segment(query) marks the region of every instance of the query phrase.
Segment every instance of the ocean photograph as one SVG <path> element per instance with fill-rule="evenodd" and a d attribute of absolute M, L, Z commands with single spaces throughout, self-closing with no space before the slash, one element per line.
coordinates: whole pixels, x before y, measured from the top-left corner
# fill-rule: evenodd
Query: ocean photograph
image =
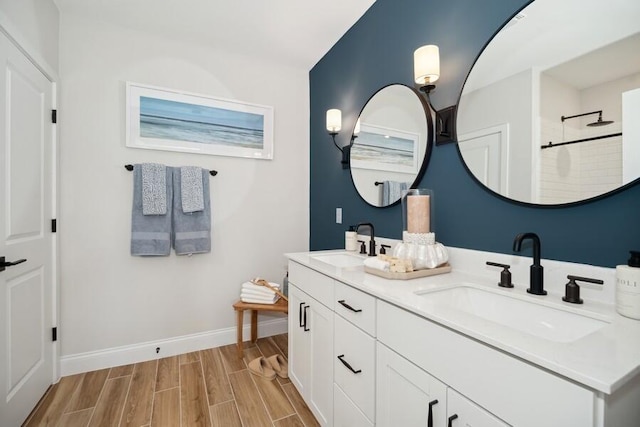
<path fill-rule="evenodd" d="M 210 145 L 221 145 L 253 149 L 264 149 L 264 119 L 263 115 L 185 103 L 155 98 L 140 96 L 140 137 L 184 141 Z"/>
<path fill-rule="evenodd" d="M 356 167 L 372 169 L 399 170 L 413 169 L 416 165 L 415 152 L 417 141 L 409 139 L 369 132 L 361 131 L 354 143 L 351 149 L 350 157 L 352 161 L 356 162 Z"/>

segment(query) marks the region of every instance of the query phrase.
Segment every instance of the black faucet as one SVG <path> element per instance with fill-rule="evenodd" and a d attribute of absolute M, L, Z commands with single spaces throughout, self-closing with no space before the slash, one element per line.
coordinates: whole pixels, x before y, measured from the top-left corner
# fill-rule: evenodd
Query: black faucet
<path fill-rule="evenodd" d="M 374 228 L 373 224 L 369 223 L 359 223 L 356 228 L 357 233 L 361 226 L 368 226 L 370 229 L 370 234 L 369 251 L 368 256 L 376 256 L 376 246 L 374 238 Z"/>
<path fill-rule="evenodd" d="M 531 239 L 533 242 L 533 263 L 530 267 L 530 286 L 527 292 L 536 295 L 545 295 L 548 293 L 544 290 L 543 279 L 543 268 L 540 263 L 541 254 L 540 241 L 539 237 L 534 233 L 528 232 L 519 234 L 514 238 L 513 250 L 517 252 L 521 251 L 521 244 L 524 239 Z"/>

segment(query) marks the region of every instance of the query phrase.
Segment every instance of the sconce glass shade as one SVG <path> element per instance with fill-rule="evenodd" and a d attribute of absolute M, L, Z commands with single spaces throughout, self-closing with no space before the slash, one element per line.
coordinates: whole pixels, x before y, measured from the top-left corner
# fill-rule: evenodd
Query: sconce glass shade
<path fill-rule="evenodd" d="M 425 45 L 414 51 L 414 79 L 417 84 L 424 85 L 432 84 L 439 79 L 440 69 L 439 48 L 435 45 Z"/>
<path fill-rule="evenodd" d="M 342 121 L 341 114 L 341 110 L 337 109 L 329 109 L 326 113 L 326 129 L 331 133 L 338 133 L 341 129 Z"/>
<path fill-rule="evenodd" d="M 358 117 L 358 120 L 356 122 L 353 133 L 354 135 L 358 135 L 360 133 L 361 127 L 360 123 L 360 119 Z"/>

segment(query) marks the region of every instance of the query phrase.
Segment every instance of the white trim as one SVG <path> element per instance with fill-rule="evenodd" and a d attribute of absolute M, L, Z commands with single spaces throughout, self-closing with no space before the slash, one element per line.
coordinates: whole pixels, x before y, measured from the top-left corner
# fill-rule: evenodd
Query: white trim
<path fill-rule="evenodd" d="M 2 10 L 0 10 L 0 32 L 6 35 L 9 39 L 50 81 L 55 82 L 59 81 L 58 74 L 54 69 L 24 36 L 22 32 L 17 28 Z"/>
<path fill-rule="evenodd" d="M 60 358 L 60 375 L 64 376 L 134 363 L 166 357 L 236 343 L 236 327 L 231 327 L 161 340 L 153 341 L 66 356 Z M 259 322 L 259 337 L 265 337 L 287 332 L 288 323 L 286 318 Z M 250 335 L 250 323 L 243 326 L 243 337 L 247 340 Z M 160 352 L 156 353 L 157 347 L 160 347 Z"/>

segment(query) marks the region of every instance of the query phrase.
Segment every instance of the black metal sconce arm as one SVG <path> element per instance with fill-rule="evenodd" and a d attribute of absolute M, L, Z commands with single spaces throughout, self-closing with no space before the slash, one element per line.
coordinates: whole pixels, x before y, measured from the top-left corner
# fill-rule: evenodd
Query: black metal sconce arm
<path fill-rule="evenodd" d="M 342 157 L 341 163 L 343 169 L 348 169 L 350 165 L 350 152 L 356 137 L 358 136 L 353 135 L 349 144 L 344 146 L 345 147 L 340 147 L 337 143 L 335 138 L 338 133 L 336 132 L 329 132 L 332 138 L 333 142 L 337 149 L 341 151 Z"/>
<path fill-rule="evenodd" d="M 434 124 L 435 144 L 440 145 L 448 143 L 456 142 L 457 137 L 455 129 L 456 111 L 456 105 L 450 106 L 440 110 L 436 110 L 432 104 L 429 95 L 431 91 L 435 90 L 436 86 L 434 85 L 426 85 L 419 88 L 422 93 L 423 93 L 429 108 L 434 115 Z"/>

